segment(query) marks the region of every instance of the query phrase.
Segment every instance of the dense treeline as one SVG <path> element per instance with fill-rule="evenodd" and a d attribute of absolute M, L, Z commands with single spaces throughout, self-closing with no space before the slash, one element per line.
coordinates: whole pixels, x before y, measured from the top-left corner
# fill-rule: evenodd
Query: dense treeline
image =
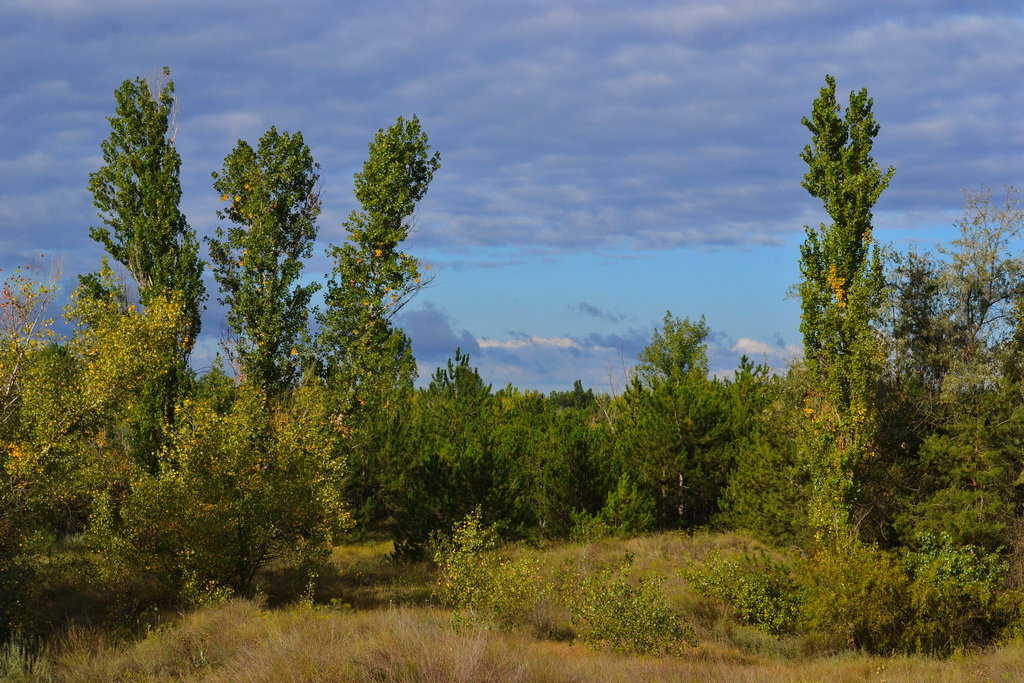
<path fill-rule="evenodd" d="M 50 586 L 119 586 L 138 605 L 189 602 L 211 593 L 260 591 L 261 571 L 274 562 L 311 581 L 336 543 L 351 534 L 386 534 L 394 541 L 395 561 L 428 557 L 458 524 L 472 514 L 506 540 L 538 541 L 694 528 L 742 529 L 777 547 L 797 549 L 805 562 L 786 573 L 759 562 L 707 564 L 692 579 L 745 613 L 753 594 L 736 591 L 758 577 L 789 577 L 759 588 L 755 613 L 775 633 L 803 629 L 830 646 L 938 652 L 992 641 L 1019 622 L 1024 573 L 1024 411 L 1024 260 L 1014 249 L 1024 218 L 1013 189 L 998 202 L 988 190 L 968 194 L 958 239 L 934 252 L 883 253 L 871 237 L 871 207 L 892 178 L 869 155 L 877 128 L 866 92 L 852 93 L 845 113 L 835 101 L 835 81 L 828 79 L 809 119 L 806 189 L 823 201 L 833 223 L 810 229 L 801 254 L 804 360 L 779 375 L 745 358 L 729 379 L 708 378 L 706 323 L 665 315 L 622 395 L 597 394 L 581 385 L 548 395 L 512 387 L 494 390 L 460 351 L 418 389 L 409 340 L 391 320 L 429 280 L 425 267 L 402 249 L 411 217 L 440 165 L 415 117 L 377 132 L 354 188 L 361 207 L 344 223 L 349 240 L 328 250 L 335 263 L 321 308 L 310 305 L 320 284 L 301 278 L 317 234 L 319 170 L 300 134 L 269 130 L 254 146 L 241 140 L 213 178 L 227 226 L 205 240 L 230 329 L 223 359 L 202 377 L 188 369 L 203 303 L 199 241 L 178 208 L 181 194 L 171 120 L 173 84 L 154 89 L 142 79 L 121 86 L 100 170 L 89 181 L 103 224 L 91 233 L 131 277 L 122 282 L 105 261 L 97 272 L 82 276 L 65 313 L 75 330 L 60 338 L 46 312 L 57 294 L 57 278 L 36 267 L 8 275 L 0 307 L 0 641 L 15 629 L 43 633 L 59 599 Z"/>

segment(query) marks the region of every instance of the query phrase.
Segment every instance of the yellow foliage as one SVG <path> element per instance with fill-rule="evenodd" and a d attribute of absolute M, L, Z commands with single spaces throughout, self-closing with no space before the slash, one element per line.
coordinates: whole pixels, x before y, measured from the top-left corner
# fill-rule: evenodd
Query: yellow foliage
<path fill-rule="evenodd" d="M 847 292 L 845 288 L 847 284 L 846 279 L 838 275 L 835 263 L 829 265 L 829 272 L 826 279 L 828 284 L 832 288 L 835 301 L 837 306 L 841 308 L 846 306 Z"/>

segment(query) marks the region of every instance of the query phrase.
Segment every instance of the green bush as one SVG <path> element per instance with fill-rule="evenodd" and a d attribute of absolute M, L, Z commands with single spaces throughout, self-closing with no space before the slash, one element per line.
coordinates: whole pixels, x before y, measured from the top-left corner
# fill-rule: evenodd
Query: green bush
<path fill-rule="evenodd" d="M 849 545 L 823 549 L 807 561 L 798 577 L 802 587 L 803 597 L 801 615 L 801 626 L 812 645 L 825 650 L 860 649 L 885 655 L 899 649 L 907 619 L 908 577 L 895 555 L 868 545 L 853 543 Z"/>
<path fill-rule="evenodd" d="M 740 559 L 724 557 L 720 552 L 716 551 L 708 555 L 703 562 L 684 570 L 683 574 L 698 591 L 709 595 L 729 605 L 740 620 L 776 635 L 792 632 L 799 616 L 800 602 L 799 587 L 787 568 L 776 562 L 763 552 L 756 555 L 748 553 Z"/>
<path fill-rule="evenodd" d="M 591 514 L 585 511 L 574 511 L 569 514 L 572 525 L 569 534 L 569 540 L 584 543 L 596 541 L 612 535 L 614 530 L 605 522 L 602 514 Z"/>
<path fill-rule="evenodd" d="M 632 556 L 628 555 L 617 569 L 606 568 L 595 572 L 567 571 L 561 583 L 561 592 L 572 614 L 572 624 L 578 639 L 598 648 L 607 647 L 618 653 L 655 654 L 677 654 L 696 644 L 695 634 L 669 606 L 660 588 L 660 581 L 644 580 L 634 583 L 627 580 L 632 563 Z"/>
<path fill-rule="evenodd" d="M 580 542 L 588 542 L 614 535 L 626 537 L 650 532 L 655 526 L 657 508 L 655 499 L 648 493 L 638 487 L 634 478 L 627 473 L 620 476 L 614 489 L 608 493 L 604 507 L 597 514 L 590 514 L 583 510 L 570 512 L 572 524 L 569 539 Z"/>
<path fill-rule="evenodd" d="M 619 479 L 615 489 L 608 494 L 605 506 L 599 514 L 600 521 L 620 536 L 631 536 L 651 531 L 655 525 L 657 510 L 656 500 L 647 492 L 638 487 L 635 479 L 628 474 L 623 474 Z"/>
<path fill-rule="evenodd" d="M 949 535 L 923 535 L 919 539 L 919 550 L 907 552 L 904 563 L 912 578 L 909 595 L 912 616 L 904 637 L 904 645 L 911 650 L 943 655 L 969 646 L 990 644 L 1013 620 L 1018 613 L 1019 596 L 1002 591 L 1007 568 L 1006 562 L 999 554 L 971 545 L 956 547 Z"/>
<path fill-rule="evenodd" d="M 526 558 L 506 559 L 493 552 L 497 546 L 494 531 L 482 526 L 481 513 L 479 508 L 454 526 L 452 538 L 436 540 L 434 558 L 441 570 L 437 592 L 442 603 L 459 611 L 460 619 L 478 622 L 487 620 L 505 628 L 526 624 L 534 613 L 536 605 L 545 597 L 546 586 L 539 575 L 537 565 Z"/>
<path fill-rule="evenodd" d="M 152 576 L 176 597 L 188 599 L 223 587 L 245 594 L 254 591 L 257 573 L 273 560 L 310 575 L 329 557 L 331 545 L 350 524 L 350 515 L 339 495 L 345 462 L 338 454 L 340 436 L 321 387 L 300 387 L 284 406 L 267 405 L 254 387 L 242 385 L 228 413 L 219 414 L 213 402 L 186 400 L 178 409 L 172 444 L 160 453 L 157 472 L 136 471 L 129 490 L 118 499 L 104 492 L 96 497 L 90 529 L 103 575 L 112 580 Z"/>

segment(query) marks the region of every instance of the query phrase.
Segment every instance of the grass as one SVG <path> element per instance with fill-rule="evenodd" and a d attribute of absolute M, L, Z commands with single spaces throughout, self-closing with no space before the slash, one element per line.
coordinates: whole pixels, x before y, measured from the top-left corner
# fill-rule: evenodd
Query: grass
<path fill-rule="evenodd" d="M 851 681 L 874 680 L 909 681 L 1020 680 L 1024 675 L 1024 648 L 1015 646 L 946 662 L 921 658 L 881 658 L 852 655 L 830 658 L 789 660 L 749 654 L 719 643 L 705 643 L 682 657 L 643 657 L 619 656 L 561 642 L 542 641 L 481 628 L 453 630 L 448 614 L 438 609 L 400 607 L 360 612 L 344 612 L 302 605 L 269 611 L 250 601 L 234 600 L 222 605 L 205 607 L 182 618 L 177 624 L 132 643 L 105 643 L 96 634 L 73 633 L 49 665 L 54 681 L 146 680 L 151 681 L 619 681 Z"/>
<path fill-rule="evenodd" d="M 693 593 L 678 572 L 686 558 L 699 558 L 716 549 L 724 553 L 760 549 L 758 542 L 737 534 L 682 534 L 666 533 L 625 540 L 613 539 L 539 549 L 523 547 L 504 551 L 535 558 L 544 571 L 555 571 L 567 560 L 594 566 L 612 564 L 632 552 L 636 576 L 666 576 L 664 589 L 674 609 L 688 616 L 702 643 L 679 656 L 641 657 L 600 652 L 570 640 L 538 639 L 529 629 L 507 632 L 481 625 L 454 625 L 453 614 L 430 603 L 436 574 L 429 564 L 406 565 L 389 561 L 390 544 L 379 542 L 353 544 L 335 550 L 331 571 L 323 574 L 316 583 L 313 604 L 283 602 L 290 577 L 273 571 L 266 576 L 268 600 L 232 599 L 168 618 L 152 628 L 134 631 L 72 627 L 37 655 L 17 643 L 0 650 L 0 679 L 52 681 L 630 681 L 905 681 L 1024 680 L 1024 644 L 1015 643 L 942 661 L 923 657 L 872 657 L 851 653 L 833 657 L 805 657 L 795 639 L 776 638 L 736 623 L 718 606 Z"/>

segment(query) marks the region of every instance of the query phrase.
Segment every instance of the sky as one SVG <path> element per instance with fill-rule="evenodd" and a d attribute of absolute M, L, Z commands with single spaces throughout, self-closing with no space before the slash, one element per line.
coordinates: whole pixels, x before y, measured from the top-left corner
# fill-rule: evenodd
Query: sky
<path fill-rule="evenodd" d="M 317 249 L 307 264 L 310 279 L 322 278 L 331 268 L 324 249 L 345 239 L 343 220 L 356 206 L 351 187 L 374 133 L 400 116 L 417 115 L 443 163 L 418 211 L 407 251 L 432 266 L 435 282 L 402 311 L 398 321 L 410 336 L 424 381 L 461 346 L 489 384 L 547 391 L 570 389 L 576 378 L 599 391 L 621 391 L 631 366 L 667 313 L 708 323 L 710 370 L 727 375 L 742 354 L 781 370 L 800 353 L 799 302 L 786 295 L 799 278 L 798 258 L 805 227 L 825 219 L 819 204 L 799 186 L 805 167 L 798 155 L 810 137 L 801 123 L 828 74 L 836 76 L 841 102 L 852 89 L 868 88 L 881 129 L 873 153 L 881 166 L 896 166 L 896 176 L 875 207 L 876 238 L 901 250 L 914 243 L 927 247 L 953 239 L 965 190 L 1024 185 L 1024 9 L 1019 1 L 839 0 L 542 0 L 303 1 L 5 0 L 0 6 L 0 269 L 40 261 L 62 264 L 66 294 L 78 274 L 94 271 L 104 254 L 87 229 L 100 224 L 87 189 L 88 174 L 99 168 L 115 90 L 125 78 L 155 78 L 170 66 L 178 97 L 176 144 L 182 157 L 183 208 L 199 236 L 209 236 L 220 223 L 210 177 L 239 139 L 255 141 L 270 127 L 302 132 L 320 166 L 323 205 Z M 201 372 L 209 366 L 226 326 L 209 276 L 211 296 L 193 365 Z"/>

